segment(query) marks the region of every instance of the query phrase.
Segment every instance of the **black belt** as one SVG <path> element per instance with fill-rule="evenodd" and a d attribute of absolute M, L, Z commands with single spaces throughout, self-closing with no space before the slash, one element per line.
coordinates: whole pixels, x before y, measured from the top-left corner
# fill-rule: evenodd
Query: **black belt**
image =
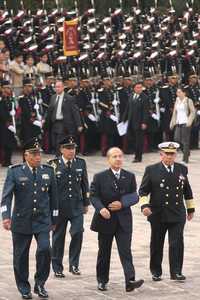
<path fill-rule="evenodd" d="M 186 124 L 178 124 L 175 126 L 180 127 L 186 127 Z"/>

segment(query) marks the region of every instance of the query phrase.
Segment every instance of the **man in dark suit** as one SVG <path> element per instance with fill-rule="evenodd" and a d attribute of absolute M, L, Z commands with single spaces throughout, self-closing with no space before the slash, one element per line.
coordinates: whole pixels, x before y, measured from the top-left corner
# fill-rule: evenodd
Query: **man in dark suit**
<path fill-rule="evenodd" d="M 64 85 L 62 81 L 57 81 L 55 85 L 56 94 L 51 97 L 50 106 L 49 104 L 47 122 L 51 127 L 51 132 L 52 146 L 56 152 L 57 156 L 59 153 L 59 143 L 68 133 L 77 137 L 77 134 L 82 131 L 83 127 L 82 128 L 81 120 L 78 107 L 77 107 L 75 98 L 68 94 L 64 93 Z"/>
<path fill-rule="evenodd" d="M 13 261 L 14 267 L 14 271 L 17 287 L 23 299 L 32 299 L 31 288 L 28 278 L 29 274 L 29 251 L 33 235 L 37 241 L 36 263 L 35 283 L 34 292 L 43 298 L 48 298 L 48 294 L 44 287 L 44 285 L 49 276 L 51 256 L 50 255 L 50 245 L 49 234 L 50 230 L 55 228 L 56 221 L 58 214 L 58 208 L 56 182 L 53 168 L 48 165 L 41 164 L 41 149 L 37 139 L 33 139 L 25 145 L 24 150 L 25 163 L 9 167 L 2 194 L 1 209 L 4 229 L 12 231 L 13 247 L 13 253 L 14 257 Z M 12 204 L 13 194 L 15 198 L 14 208 L 12 212 Z"/>
<path fill-rule="evenodd" d="M 137 202 L 138 198 L 136 190 L 136 182 L 134 174 L 122 169 L 123 157 L 122 151 L 118 148 L 111 148 L 107 154 L 108 162 L 110 166 L 109 169 L 95 175 L 90 190 L 90 199 L 95 209 L 95 211 L 91 226 L 91 230 L 98 232 L 98 244 L 99 248 L 96 269 L 97 273 L 98 289 L 102 291 L 107 290 L 107 285 L 109 278 L 110 258 L 113 238 L 115 237 L 121 262 L 124 270 L 126 287 L 126 291 L 129 292 L 139 287 L 143 284 L 144 280 L 135 280 L 135 271 L 132 259 L 131 249 L 132 227 L 132 215 L 130 207 Z"/>
<path fill-rule="evenodd" d="M 149 102 L 147 97 L 143 91 L 143 87 L 142 83 L 138 82 L 133 87 L 134 92 L 132 97 L 129 98 L 129 102 L 125 113 L 124 120 L 125 122 L 128 118 L 128 140 L 133 140 L 135 152 L 135 158 L 132 162 L 140 162 L 142 161 L 142 157 L 144 140 L 144 135 L 146 128 L 147 130 L 147 125 L 149 117 Z"/>
<path fill-rule="evenodd" d="M 83 237 L 83 214 L 86 214 L 88 210 L 89 200 L 89 191 L 87 170 L 85 160 L 75 156 L 76 148 L 75 138 L 72 136 L 66 136 L 60 143 L 61 156 L 48 162 L 54 167 L 58 186 L 59 212 L 60 212 L 56 229 L 53 233 L 52 258 L 52 264 L 55 277 L 60 278 L 66 277 L 63 273 L 63 262 L 65 239 L 67 224 L 71 224 L 70 232 L 71 236 L 71 241 L 69 247 L 69 271 L 75 275 L 80 275 L 79 265 L 79 261 Z"/>
<path fill-rule="evenodd" d="M 141 207 L 143 214 L 148 217 L 151 227 L 150 264 L 150 269 L 153 281 L 160 281 L 162 273 L 162 263 L 164 241 L 166 232 L 168 231 L 169 243 L 169 253 L 170 275 L 172 280 L 177 280 L 182 281 L 186 279 L 182 272 L 184 246 L 183 237 L 184 227 L 186 220 L 186 212 L 183 198 L 185 202 L 187 210 L 187 220 L 189 221 L 193 218 L 194 210 L 195 210 L 192 192 L 187 176 L 188 170 L 183 164 L 175 163 L 176 151 L 179 146 L 179 144 L 172 142 L 165 142 L 158 145 L 160 149 L 161 162 L 147 167 L 145 171 L 139 191 Z"/>

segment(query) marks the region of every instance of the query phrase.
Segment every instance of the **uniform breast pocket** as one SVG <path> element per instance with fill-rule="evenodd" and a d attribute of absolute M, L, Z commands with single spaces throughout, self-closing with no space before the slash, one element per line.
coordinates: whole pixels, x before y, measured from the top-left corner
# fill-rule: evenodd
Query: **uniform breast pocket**
<path fill-rule="evenodd" d="M 82 178 L 82 170 L 76 170 L 76 178 L 77 182 L 80 182 Z"/>
<path fill-rule="evenodd" d="M 50 182 L 49 178 L 48 180 L 42 180 L 41 188 L 42 192 L 48 192 L 49 190 Z"/>
<path fill-rule="evenodd" d="M 21 179 L 19 178 L 16 183 L 16 188 L 17 190 L 21 190 L 21 191 L 25 190 L 29 187 L 30 183 L 30 182 L 27 177 L 27 179 L 23 178 L 25 179 Z"/>

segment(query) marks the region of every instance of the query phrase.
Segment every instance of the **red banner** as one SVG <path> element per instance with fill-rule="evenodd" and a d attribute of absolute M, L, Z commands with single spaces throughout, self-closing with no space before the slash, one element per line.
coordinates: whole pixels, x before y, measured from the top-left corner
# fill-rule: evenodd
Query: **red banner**
<path fill-rule="evenodd" d="M 63 45 L 64 55 L 67 56 L 75 56 L 79 55 L 78 42 L 78 19 L 74 19 L 74 20 L 64 22 L 63 39 Z"/>

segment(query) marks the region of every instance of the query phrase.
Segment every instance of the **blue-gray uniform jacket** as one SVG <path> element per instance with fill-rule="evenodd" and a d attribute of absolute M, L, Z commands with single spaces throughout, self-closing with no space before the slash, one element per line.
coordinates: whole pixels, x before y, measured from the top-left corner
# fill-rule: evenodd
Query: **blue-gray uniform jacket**
<path fill-rule="evenodd" d="M 11 227 L 11 231 L 26 234 L 31 234 L 43 231 L 49 231 L 51 226 L 55 224 L 58 214 L 57 187 L 53 168 L 48 165 L 43 164 L 38 167 L 36 173 L 36 177 L 34 180 L 34 176 L 28 165 L 25 162 L 24 164 L 14 165 L 8 168 L 7 176 L 4 184 L 2 196 L 1 207 L 2 216 L 3 220 L 12 218 Z M 15 200 L 13 210 L 12 212 L 12 203 L 13 195 Z"/>
<path fill-rule="evenodd" d="M 54 168 L 56 176 L 58 189 L 59 209 L 59 218 L 74 217 L 79 215 L 84 212 L 84 207 L 89 205 L 89 190 L 88 177 L 86 165 L 85 160 L 78 157 L 75 157 L 72 162 L 71 168 L 69 169 L 66 167 L 62 157 L 60 157 L 49 161 L 49 164 Z"/>

